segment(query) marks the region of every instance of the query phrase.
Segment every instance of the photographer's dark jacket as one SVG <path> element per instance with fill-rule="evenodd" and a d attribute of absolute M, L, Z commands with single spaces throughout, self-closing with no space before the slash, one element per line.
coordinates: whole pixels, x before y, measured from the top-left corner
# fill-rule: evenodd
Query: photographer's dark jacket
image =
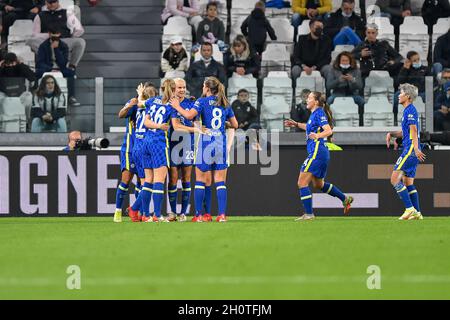
<path fill-rule="evenodd" d="M 423 66 L 420 66 L 422 67 L 416 69 L 412 66 L 408 69 L 407 69 L 403 67 L 400 71 L 398 78 L 398 84 L 409 83 L 414 85 L 418 88 L 419 92 L 425 92 L 425 77 L 431 75 L 427 67 Z"/>
<path fill-rule="evenodd" d="M 327 90 L 333 90 L 332 94 L 335 96 L 340 97 L 360 95 L 361 94 L 360 90 L 363 88 L 363 84 L 361 75 L 360 70 L 356 69 L 349 68 L 347 72 L 349 74 L 353 77 L 353 81 L 342 81 L 341 77 L 344 73 L 342 69 L 338 68 L 332 67 L 327 74 L 326 84 Z"/>
<path fill-rule="evenodd" d="M 69 49 L 66 43 L 61 40 L 59 42 L 59 46 L 53 50 L 51 47 L 51 39 L 48 39 L 40 45 L 37 56 L 36 67 L 36 74 L 39 79 L 46 72 L 51 72 L 54 68 L 54 64 L 55 62 L 59 70 L 60 70 L 64 77 L 72 77 L 75 75 L 75 71 L 67 67 L 68 63 Z M 53 55 L 53 51 L 54 53 L 54 58 Z"/>
<path fill-rule="evenodd" d="M 387 70 L 388 66 L 388 61 L 392 60 L 396 63 L 400 63 L 403 58 L 387 41 L 383 40 L 382 41 L 378 40 L 372 43 L 366 40 L 359 44 L 352 52 L 353 56 L 360 61 L 360 68 L 362 76 L 368 75 L 371 70 Z M 364 58 L 361 56 L 361 52 L 364 48 L 368 48 L 372 52 L 371 56 L 365 57 Z"/>
<path fill-rule="evenodd" d="M 33 97 L 33 105 L 31 109 L 31 119 L 38 118 L 42 118 L 47 112 L 51 114 L 54 122 L 60 118 L 65 117 L 66 113 L 66 100 L 65 95 L 61 93 L 61 95 L 57 96 L 51 95 L 47 95 L 43 97 L 37 97 L 35 94 Z"/>
<path fill-rule="evenodd" d="M 333 39 L 341 30 L 345 26 L 347 26 L 354 30 L 361 39 L 365 39 L 365 24 L 363 19 L 354 12 L 352 14 L 347 20 L 347 25 L 346 25 L 344 16 L 342 14 L 342 9 L 338 9 L 336 12 L 332 13 L 328 19 L 327 19 L 325 24 L 324 31 L 326 35 Z"/>

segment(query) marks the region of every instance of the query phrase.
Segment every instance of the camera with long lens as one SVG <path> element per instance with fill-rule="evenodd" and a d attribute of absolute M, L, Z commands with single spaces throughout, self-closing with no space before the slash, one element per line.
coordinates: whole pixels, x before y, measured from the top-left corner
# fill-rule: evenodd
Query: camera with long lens
<path fill-rule="evenodd" d="M 89 138 L 78 140 L 77 139 L 74 150 L 91 150 L 95 148 L 101 149 L 105 149 L 109 147 L 110 143 L 108 139 L 100 137 L 98 138 L 87 137 Z"/>

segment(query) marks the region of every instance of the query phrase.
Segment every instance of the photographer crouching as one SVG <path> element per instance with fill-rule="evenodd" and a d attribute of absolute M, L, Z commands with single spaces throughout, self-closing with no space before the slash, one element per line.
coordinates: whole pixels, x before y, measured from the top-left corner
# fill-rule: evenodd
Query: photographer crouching
<path fill-rule="evenodd" d="M 82 135 L 80 131 L 73 131 L 68 134 L 68 145 L 62 151 L 83 151 L 97 149 L 104 149 L 108 148 L 110 143 L 108 139 L 104 138 L 92 138 L 90 137 L 83 139 Z"/>

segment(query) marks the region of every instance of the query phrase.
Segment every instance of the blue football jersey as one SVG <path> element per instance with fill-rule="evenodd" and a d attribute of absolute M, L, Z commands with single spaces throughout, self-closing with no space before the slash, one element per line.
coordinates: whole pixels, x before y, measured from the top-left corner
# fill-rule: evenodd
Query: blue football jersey
<path fill-rule="evenodd" d="M 194 120 L 189 120 L 185 118 L 179 113 L 174 109 L 173 110 L 173 117 L 179 119 L 181 124 L 188 127 L 193 127 L 194 125 Z M 180 104 L 181 107 L 185 110 L 189 110 L 193 108 L 194 106 L 195 101 L 185 98 Z M 170 133 L 174 132 L 173 131 L 173 128 L 171 126 Z"/>
<path fill-rule="evenodd" d="M 225 122 L 234 116 L 233 109 L 229 106 L 219 106 L 217 103 L 217 96 L 209 96 L 211 97 L 200 98 L 195 102 L 194 107 L 198 111 L 198 116 L 201 120 L 203 125 L 212 132 L 212 136 L 226 136 L 226 126 Z"/>
<path fill-rule="evenodd" d="M 174 116 L 176 116 L 176 111 L 171 107 L 169 103 L 163 104 L 162 97 L 158 96 L 153 98 L 146 101 L 145 105 L 147 113 L 152 121 L 158 124 L 162 124 L 165 123 L 170 124 L 170 119 Z M 159 140 L 163 139 L 167 140 L 167 134 L 164 130 L 156 129 L 149 129 L 152 133 L 152 138 L 155 140 Z"/>
<path fill-rule="evenodd" d="M 416 125 L 418 134 L 418 137 L 420 137 L 420 133 L 419 116 L 417 111 L 414 105 L 410 104 L 409 106 L 405 108 L 403 115 L 402 122 L 403 142 L 403 146 L 404 150 L 409 150 L 412 146 L 413 148 L 413 141 L 410 129 L 410 125 Z M 419 144 L 419 150 L 421 147 L 419 142 Z"/>
<path fill-rule="evenodd" d="M 324 131 L 323 126 L 327 125 L 329 124 L 328 119 L 323 108 L 319 107 L 313 112 L 311 114 L 307 123 L 306 130 L 306 135 L 307 149 L 308 153 L 313 153 L 317 144 L 320 146 L 325 146 L 325 139 L 323 138 L 317 140 L 313 140 L 309 138 L 309 133 L 320 133 Z"/>
<path fill-rule="evenodd" d="M 121 151 L 127 152 L 131 152 L 133 149 L 135 137 L 135 129 L 137 110 L 138 109 L 137 105 L 133 105 L 129 110 L 126 116 L 126 132 L 124 136 L 124 139 L 122 144 Z M 127 102 L 128 105 L 131 101 L 131 100 Z"/>
<path fill-rule="evenodd" d="M 140 141 L 144 140 L 147 132 L 147 129 L 144 124 L 146 116 L 146 109 L 141 107 L 138 107 L 136 113 L 136 119 L 135 138 L 135 142 L 139 140 Z"/>

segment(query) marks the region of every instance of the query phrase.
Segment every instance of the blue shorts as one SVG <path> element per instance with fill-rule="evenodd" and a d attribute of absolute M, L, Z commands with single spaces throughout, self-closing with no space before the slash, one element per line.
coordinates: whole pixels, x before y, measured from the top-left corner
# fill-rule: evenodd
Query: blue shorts
<path fill-rule="evenodd" d="M 417 167 L 419 163 L 419 161 L 414 152 L 414 149 L 412 145 L 409 150 L 405 150 L 397 161 L 394 167 L 395 172 L 396 171 L 403 171 L 406 177 L 413 178 L 415 178 L 416 174 Z"/>
<path fill-rule="evenodd" d="M 143 142 L 141 141 L 136 140 L 133 150 L 133 161 L 135 166 L 135 170 L 137 175 L 140 179 L 144 179 L 145 177 L 145 171 L 143 165 Z"/>
<path fill-rule="evenodd" d="M 132 152 L 126 152 L 126 150 L 121 150 L 121 156 L 120 154 L 121 164 L 121 172 L 125 171 L 126 170 L 134 174 L 137 174 L 136 165 L 135 165 Z"/>
<path fill-rule="evenodd" d="M 329 154 L 329 150 L 325 147 L 320 147 L 316 155 L 312 154 L 309 154 L 307 159 L 304 162 L 301 167 L 301 172 L 307 172 L 312 173 L 313 176 L 319 179 L 323 179 L 325 178 L 330 157 Z"/>
<path fill-rule="evenodd" d="M 218 171 L 228 169 L 229 166 L 227 149 L 226 144 L 226 140 L 221 139 L 214 141 L 200 141 L 199 145 L 202 148 L 197 148 L 195 158 L 195 165 L 199 170 L 203 172 L 214 171 Z"/>
<path fill-rule="evenodd" d="M 186 140 L 184 137 L 179 140 L 181 141 L 170 141 L 170 163 L 171 167 L 184 167 L 193 166 L 194 162 L 194 135 L 188 134 Z"/>
<path fill-rule="evenodd" d="M 143 165 L 145 169 L 157 169 L 163 167 L 169 167 L 170 169 L 169 149 L 166 142 L 158 141 L 151 139 L 146 139 L 144 143 L 143 161 Z"/>

